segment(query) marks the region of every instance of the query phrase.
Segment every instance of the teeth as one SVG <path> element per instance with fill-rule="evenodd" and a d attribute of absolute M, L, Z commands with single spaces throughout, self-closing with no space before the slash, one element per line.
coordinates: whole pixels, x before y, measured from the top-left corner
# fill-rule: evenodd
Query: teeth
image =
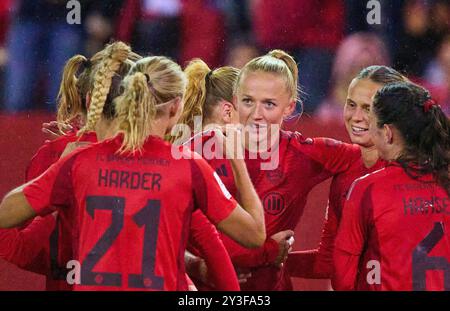
<path fill-rule="evenodd" d="M 367 131 L 367 129 L 358 127 L 352 126 L 352 130 L 356 132 L 362 132 Z"/>

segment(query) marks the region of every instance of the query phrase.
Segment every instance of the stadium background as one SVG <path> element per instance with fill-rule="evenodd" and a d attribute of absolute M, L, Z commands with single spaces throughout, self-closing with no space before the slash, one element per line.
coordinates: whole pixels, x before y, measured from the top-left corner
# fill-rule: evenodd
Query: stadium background
<path fill-rule="evenodd" d="M 32 156 L 48 137 L 40 131 L 42 123 L 54 119 L 55 101 L 61 70 L 65 60 L 78 52 L 90 57 L 112 39 L 119 39 L 131 43 L 133 48 L 143 54 L 159 54 L 171 56 L 184 66 L 191 58 L 200 57 L 212 68 L 225 65 L 241 67 L 250 59 L 271 49 L 280 48 L 289 51 L 299 64 L 299 79 L 302 89 L 303 115 L 285 124 L 286 128 L 300 131 L 307 136 L 324 136 L 349 141 L 342 122 L 342 111 L 348 85 L 352 78 L 361 68 L 374 64 L 390 65 L 406 74 L 413 80 L 426 86 L 445 110 L 450 113 L 450 0 L 384 0 L 374 1 L 352 0 L 113 0 L 81 0 L 81 25 L 67 25 L 67 0 L 0 0 L 0 111 L 0 196 L 23 182 L 25 169 Z M 317 187 L 310 193 L 305 213 L 295 231 L 295 250 L 317 248 L 322 227 L 328 194 L 329 181 Z M 21 270 L 0 259 L 0 290 L 44 290 L 44 277 Z M 325 290 L 329 288 L 328 281 L 294 279 L 295 290 Z M 381 24 L 368 25 L 367 15 L 372 11 L 365 6 L 370 2 L 380 3 Z"/>

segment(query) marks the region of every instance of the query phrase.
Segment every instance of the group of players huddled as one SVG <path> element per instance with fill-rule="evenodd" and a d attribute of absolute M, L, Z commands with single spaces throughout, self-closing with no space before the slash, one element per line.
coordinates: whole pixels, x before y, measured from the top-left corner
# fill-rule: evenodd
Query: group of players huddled
<path fill-rule="evenodd" d="M 65 66 L 58 98 L 57 129 L 48 126 L 58 137 L 44 144 L 31 160 L 26 172 L 26 183 L 7 194 L 0 204 L 0 257 L 20 267 L 46 276 L 47 290 L 292 290 L 291 277 L 331 279 L 334 290 L 450 290 L 450 122 L 428 91 L 388 66 L 373 66 L 363 69 L 350 84 L 344 111 L 344 120 L 352 145 L 327 138 L 308 138 L 299 133 L 281 130 L 284 120 L 295 115 L 299 99 L 297 63 L 290 55 L 278 49 L 253 59 L 240 70 L 230 67 L 210 69 L 201 59 L 192 60 L 183 71 L 178 64 L 164 56 L 140 57 L 122 42 L 114 42 L 89 59 L 79 55 L 72 57 Z M 293 231 L 301 219 L 311 188 L 332 177 L 326 221 L 318 250 L 292 251 Z M 193 131 L 188 135 L 177 135 L 174 130 L 180 124 L 186 124 Z M 200 155 L 205 149 L 213 150 L 213 156 Z M 200 127 L 195 125 L 195 117 L 201 117 Z"/>

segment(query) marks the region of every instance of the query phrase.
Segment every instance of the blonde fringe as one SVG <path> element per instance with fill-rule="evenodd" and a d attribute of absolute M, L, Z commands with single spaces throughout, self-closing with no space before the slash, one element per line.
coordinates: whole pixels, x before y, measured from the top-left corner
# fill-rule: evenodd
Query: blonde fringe
<path fill-rule="evenodd" d="M 78 132 L 78 136 L 86 132 L 95 130 L 95 126 L 100 118 L 111 86 L 113 76 L 123 63 L 127 60 L 131 53 L 131 48 L 123 42 L 116 42 L 105 48 L 106 57 L 98 64 L 95 70 L 93 85 L 86 125 Z"/>

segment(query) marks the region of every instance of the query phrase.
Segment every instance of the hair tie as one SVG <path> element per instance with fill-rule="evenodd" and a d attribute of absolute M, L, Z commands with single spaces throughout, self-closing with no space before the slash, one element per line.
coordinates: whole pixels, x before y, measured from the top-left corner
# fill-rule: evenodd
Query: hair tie
<path fill-rule="evenodd" d="M 439 106 L 436 102 L 436 101 L 430 98 L 427 100 L 426 101 L 423 106 L 424 108 L 424 112 L 427 113 L 428 113 L 430 109 L 434 106 Z"/>
<path fill-rule="evenodd" d="M 205 77 L 206 82 L 207 81 L 211 79 L 210 78 L 213 72 L 213 70 L 210 70 Z"/>
<path fill-rule="evenodd" d="M 90 59 L 87 59 L 83 61 L 83 65 L 86 69 L 87 68 L 91 67 L 92 64 Z"/>
<path fill-rule="evenodd" d="M 162 102 L 158 95 L 157 96 L 157 92 L 150 80 L 150 78 L 148 74 L 146 72 L 144 75 L 146 79 L 147 85 L 151 94 L 160 102 L 158 103 L 162 103 Z"/>
<path fill-rule="evenodd" d="M 150 79 L 149 75 L 145 73 L 145 75 L 144 73 L 147 83 L 150 83 Z"/>

